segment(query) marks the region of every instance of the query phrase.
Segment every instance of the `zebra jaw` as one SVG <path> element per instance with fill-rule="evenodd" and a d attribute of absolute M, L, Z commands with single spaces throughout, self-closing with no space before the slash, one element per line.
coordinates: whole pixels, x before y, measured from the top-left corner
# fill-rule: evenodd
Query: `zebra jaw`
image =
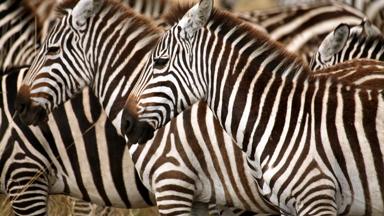
<path fill-rule="evenodd" d="M 29 96 L 30 91 L 29 90 L 26 86 L 22 86 L 19 91 L 16 97 L 15 104 L 15 109 L 18 114 L 23 122 L 28 125 L 33 125 L 37 126 L 39 123 L 48 121 L 48 116 L 47 112 L 42 106 L 36 105 L 33 104 L 32 101 Z"/>

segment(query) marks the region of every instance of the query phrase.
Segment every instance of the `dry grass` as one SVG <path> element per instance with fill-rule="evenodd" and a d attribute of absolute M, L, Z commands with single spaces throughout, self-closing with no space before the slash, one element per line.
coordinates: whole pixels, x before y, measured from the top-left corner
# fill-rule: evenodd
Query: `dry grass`
<path fill-rule="evenodd" d="M 63 216 L 61 215 L 69 216 L 73 215 L 73 206 L 72 199 L 66 196 L 58 195 L 53 195 L 55 196 L 50 196 L 48 206 L 48 215 L 53 216 Z M 131 209 L 127 209 L 111 208 L 111 211 L 109 215 L 114 216 L 154 216 L 158 215 L 157 208 Z M 11 207 L 9 202 L 4 195 L 0 195 L 0 216 L 11 216 L 13 215 Z M 94 216 L 100 215 L 102 208 L 98 206 L 92 213 L 91 215 Z"/>

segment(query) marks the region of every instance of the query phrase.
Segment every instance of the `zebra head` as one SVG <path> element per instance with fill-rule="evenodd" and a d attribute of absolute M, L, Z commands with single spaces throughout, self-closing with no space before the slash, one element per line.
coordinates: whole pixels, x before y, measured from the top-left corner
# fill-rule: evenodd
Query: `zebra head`
<path fill-rule="evenodd" d="M 196 58 L 192 53 L 194 48 L 192 44 L 197 38 L 201 29 L 205 26 L 211 14 L 213 4 L 213 0 L 202 0 L 186 13 L 181 20 L 165 33 L 156 46 L 147 62 L 145 72 L 147 78 L 146 81 L 137 81 L 136 88 L 127 100 L 124 111 L 122 122 L 126 122 L 125 129 L 127 135 L 131 143 L 145 143 L 149 134 L 155 129 L 162 127 L 173 117 L 204 97 L 206 89 L 205 78 L 199 76 L 195 71 L 195 67 L 206 66 L 205 62 L 201 62 L 197 65 Z"/>
<path fill-rule="evenodd" d="M 84 46 L 84 41 L 81 36 L 87 31 L 87 21 L 100 6 L 99 2 L 91 0 L 80 0 L 73 9 L 65 9 L 62 16 L 56 20 L 55 24 L 48 35 L 44 43 L 29 70 L 18 93 L 15 103 L 15 108 L 25 123 L 34 125 L 43 120 L 47 120 L 47 114 L 55 107 L 71 98 L 78 93 L 89 83 L 92 78 L 92 69 L 90 65 L 90 56 L 88 55 Z"/>
<path fill-rule="evenodd" d="M 343 23 L 336 27 L 334 31 L 330 32 L 325 38 L 320 45 L 318 50 L 312 58 L 310 65 L 310 67 L 313 71 L 325 68 L 350 59 L 359 53 L 363 47 L 356 49 L 351 50 L 358 42 L 353 40 L 360 40 L 360 42 L 365 43 L 365 39 L 369 38 L 382 37 L 381 31 L 375 26 L 371 24 L 368 20 L 364 19 L 359 25 L 351 26 Z"/>

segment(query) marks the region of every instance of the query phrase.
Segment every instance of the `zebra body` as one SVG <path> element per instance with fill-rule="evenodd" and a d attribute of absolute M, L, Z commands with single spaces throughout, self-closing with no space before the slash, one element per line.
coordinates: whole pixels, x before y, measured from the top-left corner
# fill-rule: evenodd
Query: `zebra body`
<path fill-rule="evenodd" d="M 164 34 L 148 60 L 146 73 L 127 102 L 127 109 L 132 110 L 136 106 L 137 113 L 130 113 L 122 118 L 136 131 L 126 130 L 129 138 L 137 136 L 137 132 L 147 133 L 166 124 L 173 116 L 200 100 L 205 100 L 226 131 L 247 154 L 250 166 L 264 196 L 285 214 L 292 215 L 378 215 L 384 213 L 384 169 L 383 154 L 384 136 L 381 132 L 384 128 L 384 98 L 382 90 L 361 88 L 357 86 L 344 84 L 327 77 L 314 78 L 307 67 L 299 60 L 259 32 L 230 15 L 216 10 L 211 13 L 212 1 L 202 0 L 187 13 L 177 24 Z M 157 113 L 153 110 L 164 110 Z"/>
<path fill-rule="evenodd" d="M 89 1 L 80 1 L 73 9 L 64 7 L 60 20 L 52 30 L 25 78 L 18 94 L 16 107 L 27 122 L 35 124 L 40 120 L 44 120 L 46 113 L 76 94 L 87 85 L 91 86 L 101 105 L 119 132 L 122 126 L 120 122 L 123 106 L 135 82 L 142 72 L 144 61 L 162 31 L 147 20 L 132 11 L 113 1 L 103 1 L 99 6 Z M 276 210 L 264 202 L 252 177 L 246 170 L 247 164 L 245 155 L 235 146 L 230 137 L 226 135 L 213 116 L 204 105 L 199 105 L 158 132 L 148 146 L 130 145 L 130 153 L 143 183 L 155 194 L 160 215 L 190 215 L 194 203 L 199 202 L 230 206 L 256 212 L 275 214 Z M 229 157 L 234 157 L 238 163 L 229 163 Z M 43 88 L 38 87 L 42 80 L 48 85 Z M 47 93 L 59 93 L 47 97 Z M 227 143 L 226 149 L 219 143 Z M 45 72 L 52 69 L 51 76 Z M 158 146 L 159 151 L 150 146 Z M 76 46 L 70 45 L 76 40 Z M 57 82 L 64 84 L 58 87 Z M 89 14 L 83 12 L 94 11 Z"/>

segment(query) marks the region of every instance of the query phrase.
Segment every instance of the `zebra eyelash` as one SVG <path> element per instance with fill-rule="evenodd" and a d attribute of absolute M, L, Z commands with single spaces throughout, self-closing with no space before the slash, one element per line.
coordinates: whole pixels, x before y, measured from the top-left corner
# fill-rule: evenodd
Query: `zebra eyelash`
<path fill-rule="evenodd" d="M 158 58 L 153 58 L 153 67 L 156 69 L 163 69 L 166 65 L 167 67 L 168 61 L 169 63 L 169 58 L 167 57 L 156 57 Z"/>
<path fill-rule="evenodd" d="M 50 46 L 52 47 L 47 47 L 47 54 L 58 54 L 60 51 L 60 47 L 58 46 Z"/>

